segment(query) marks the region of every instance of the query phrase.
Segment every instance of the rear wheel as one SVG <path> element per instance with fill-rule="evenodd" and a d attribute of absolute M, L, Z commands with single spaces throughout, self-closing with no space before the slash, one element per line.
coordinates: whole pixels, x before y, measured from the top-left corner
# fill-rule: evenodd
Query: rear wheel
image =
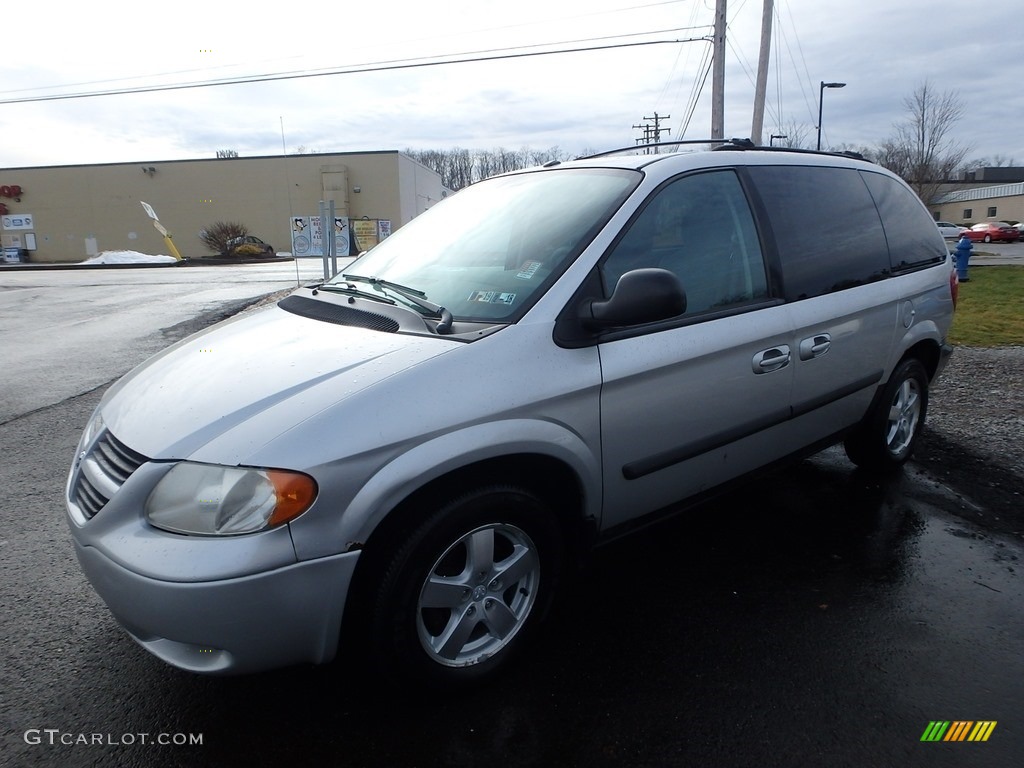
<path fill-rule="evenodd" d="M 928 376 L 922 364 L 916 359 L 911 358 L 901 362 L 894 371 L 874 409 L 859 428 L 845 440 L 845 447 L 848 457 L 857 465 L 865 468 L 885 470 L 899 467 L 910 458 L 925 420 L 928 397 Z"/>
<path fill-rule="evenodd" d="M 548 507 L 528 489 L 499 485 L 476 489 L 441 505 L 397 547 L 383 571 L 371 605 L 371 640 L 378 663 L 400 684 L 413 682 L 430 687 L 449 689 L 481 682 L 502 670 L 528 641 L 550 604 L 561 568 L 559 529 Z"/>

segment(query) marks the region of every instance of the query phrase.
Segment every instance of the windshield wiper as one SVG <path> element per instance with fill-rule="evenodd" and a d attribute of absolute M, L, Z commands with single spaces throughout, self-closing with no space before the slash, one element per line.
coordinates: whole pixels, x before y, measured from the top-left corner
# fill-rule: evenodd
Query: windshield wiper
<path fill-rule="evenodd" d="M 450 333 L 453 322 L 453 317 L 450 311 L 443 307 L 427 300 L 424 292 L 399 284 L 379 278 L 348 274 L 343 274 L 342 279 L 358 282 L 364 282 L 376 287 L 386 288 L 398 294 L 415 306 L 439 319 L 435 329 L 438 334 L 445 334 Z"/>
<path fill-rule="evenodd" d="M 375 301 L 392 305 L 397 304 L 394 300 L 379 293 L 375 293 L 367 291 L 363 291 L 353 286 L 348 285 L 330 284 L 325 283 L 317 286 L 313 286 L 312 291 L 314 295 L 321 290 L 332 292 L 336 292 L 360 297 Z"/>

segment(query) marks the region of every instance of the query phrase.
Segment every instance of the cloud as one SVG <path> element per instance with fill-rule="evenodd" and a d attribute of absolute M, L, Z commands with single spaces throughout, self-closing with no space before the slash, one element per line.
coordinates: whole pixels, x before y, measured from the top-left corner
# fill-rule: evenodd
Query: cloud
<path fill-rule="evenodd" d="M 657 110 L 674 137 L 682 128 L 691 94 L 700 85 L 704 43 L 683 43 L 567 55 L 32 104 L 5 104 L 0 109 L 0 167 L 210 157 L 219 148 L 233 148 L 246 155 L 280 153 L 282 124 L 289 152 L 301 145 L 323 151 L 420 148 L 563 147 L 566 151 L 631 145 L 642 133 L 632 127 Z M 44 35 L 10 35 L 4 42 L 4 54 L 12 63 L 0 100 L 25 94 L 32 87 L 90 83 L 87 88 L 175 82 L 403 59 L 417 56 L 599 38 L 623 42 L 638 39 L 622 35 L 694 25 L 696 29 L 647 36 L 657 38 L 700 36 L 711 28 L 710 3 L 677 2 L 624 4 L 619 0 L 520 1 L 515 14 L 492 0 L 455 0 L 442 8 L 379 0 L 365 13 L 342 13 L 338 6 L 314 3 L 295 15 L 254 6 L 241 13 L 229 7 L 183 0 L 153 23 L 133 1 L 111 0 L 98 20 L 96 9 L 77 6 L 55 15 L 43 5 L 19 6 L 19 26 L 44 30 Z M 1016 125 L 1024 103 L 1019 86 L 1021 46 L 1016 2 L 990 0 L 983 13 L 969 13 L 948 0 L 833 4 L 812 0 L 779 0 L 764 134 L 796 122 L 814 137 L 820 81 L 839 80 L 848 87 L 825 94 L 823 130 L 827 144 L 878 144 L 904 114 L 902 101 L 926 77 L 938 90 L 957 89 L 968 107 L 956 138 L 975 147 L 973 154 L 1013 156 L 1024 164 L 1024 134 Z M 726 88 L 726 135 L 749 136 L 760 25 L 760 3 L 731 3 Z M 710 133 L 710 80 L 706 81 L 685 138 L 706 138 Z"/>

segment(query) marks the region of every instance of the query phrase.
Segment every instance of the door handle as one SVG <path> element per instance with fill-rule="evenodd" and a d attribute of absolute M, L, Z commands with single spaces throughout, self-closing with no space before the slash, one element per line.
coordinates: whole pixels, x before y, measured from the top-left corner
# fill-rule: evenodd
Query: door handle
<path fill-rule="evenodd" d="M 760 352 L 753 357 L 752 364 L 752 369 L 755 374 L 761 374 L 771 372 L 782 368 L 789 364 L 791 357 L 790 347 L 787 345 L 780 345 Z"/>
<path fill-rule="evenodd" d="M 800 360 L 806 361 L 824 355 L 830 350 L 831 340 L 830 334 L 826 333 L 821 333 L 804 339 L 800 342 L 799 349 L 799 354 Z"/>

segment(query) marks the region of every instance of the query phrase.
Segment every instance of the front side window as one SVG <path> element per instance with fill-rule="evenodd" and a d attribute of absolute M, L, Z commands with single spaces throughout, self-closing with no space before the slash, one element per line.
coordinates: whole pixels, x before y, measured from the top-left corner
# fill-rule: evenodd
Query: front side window
<path fill-rule="evenodd" d="M 410 222 L 350 265 L 343 273 L 389 281 L 424 293 L 427 300 L 449 310 L 457 321 L 484 322 L 510 322 L 517 319 L 582 251 L 641 180 L 639 172 L 602 169 L 555 169 L 493 178 L 464 189 Z M 384 287 L 376 288 L 398 303 L 415 308 L 401 294 Z M 343 284 L 347 280 L 340 274 L 328 284 Z"/>
<path fill-rule="evenodd" d="M 763 258 L 752 215 L 738 179 L 733 171 L 727 170 L 690 175 L 670 182 L 655 193 L 601 265 L 601 275 L 605 295 L 610 296 L 620 276 L 629 270 L 646 267 L 659 267 L 673 272 L 680 278 L 687 295 L 686 315 L 725 309 L 767 297 L 767 282 Z"/>

